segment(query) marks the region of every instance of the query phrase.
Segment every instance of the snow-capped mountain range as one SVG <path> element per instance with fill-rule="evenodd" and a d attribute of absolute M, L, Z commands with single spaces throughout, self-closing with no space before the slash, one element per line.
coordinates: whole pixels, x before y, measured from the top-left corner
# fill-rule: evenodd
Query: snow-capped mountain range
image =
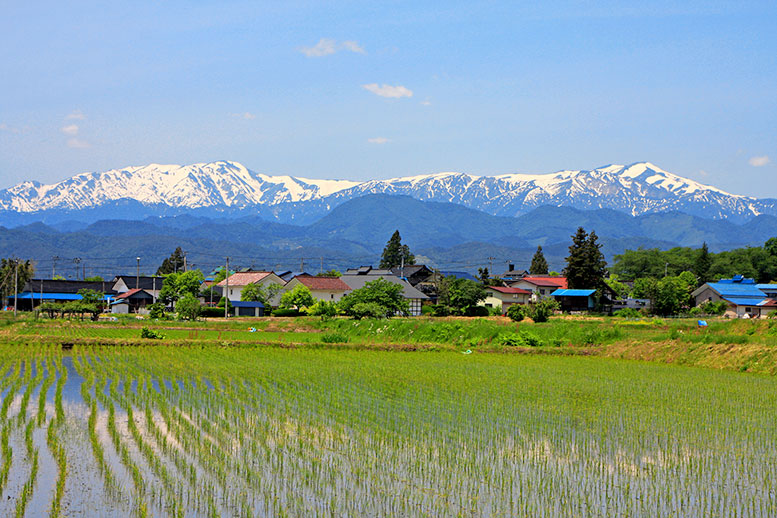
<path fill-rule="evenodd" d="M 546 174 L 511 174 L 496 176 L 480 176 L 451 172 L 360 182 L 344 180 L 322 180 L 288 176 L 270 176 L 252 171 L 237 162 L 220 161 L 185 166 L 152 164 L 146 166 L 80 174 L 58 183 L 48 185 L 27 181 L 0 192 L 0 213 L 30 214 L 53 211 L 71 213 L 132 200 L 141 207 L 178 212 L 209 210 L 218 213 L 260 213 L 282 221 L 300 221 L 299 213 L 321 215 L 342 202 L 368 194 L 380 193 L 410 196 L 420 200 L 458 203 L 493 215 L 516 216 L 543 205 L 566 206 L 582 209 L 608 208 L 636 215 L 655 212 L 678 211 L 709 218 L 743 221 L 760 214 L 777 215 L 777 200 L 752 198 L 733 194 L 675 175 L 645 161 L 629 165 L 611 165 L 590 170 L 569 170 Z"/>

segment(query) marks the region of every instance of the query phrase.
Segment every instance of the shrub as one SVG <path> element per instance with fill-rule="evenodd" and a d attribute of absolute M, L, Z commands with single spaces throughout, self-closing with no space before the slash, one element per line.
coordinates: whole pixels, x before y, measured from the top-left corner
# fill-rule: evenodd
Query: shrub
<path fill-rule="evenodd" d="M 543 345 L 543 341 L 536 334 L 523 330 L 517 333 L 501 333 L 496 339 L 501 345 L 515 347 L 515 346 L 526 347 L 538 347 Z"/>
<path fill-rule="evenodd" d="M 529 316 L 534 322 L 539 323 L 548 321 L 553 312 L 559 308 L 558 302 L 552 298 L 546 298 L 538 302 L 528 306 Z"/>
<path fill-rule="evenodd" d="M 272 311 L 272 317 L 295 317 L 303 315 L 300 311 L 295 309 L 280 308 Z"/>
<path fill-rule="evenodd" d="M 186 293 L 183 297 L 180 298 L 176 304 L 176 309 L 179 319 L 195 321 L 199 317 L 201 309 L 200 301 L 190 293 Z"/>
<path fill-rule="evenodd" d="M 331 333 L 326 333 L 321 336 L 321 341 L 324 343 L 348 343 L 348 336 L 343 334 L 334 332 L 329 332 Z"/>
<path fill-rule="evenodd" d="M 642 315 L 639 310 L 632 308 L 624 308 L 614 312 L 614 316 L 622 318 L 640 318 Z"/>
<path fill-rule="evenodd" d="M 320 316 L 322 320 L 327 320 L 337 315 L 338 313 L 337 303 L 331 301 L 319 300 L 307 309 L 307 314 L 313 316 Z"/>
<path fill-rule="evenodd" d="M 482 306 L 469 306 L 464 312 L 465 316 L 475 317 L 485 317 L 489 316 L 489 308 Z"/>
<path fill-rule="evenodd" d="M 154 319 L 161 319 L 165 317 L 165 313 L 164 311 L 165 307 L 163 303 L 157 302 L 148 306 L 149 316 Z"/>
<path fill-rule="evenodd" d="M 489 308 L 488 309 L 489 316 L 502 316 L 502 307 L 503 306 L 499 305 L 497 306 L 493 306 Z"/>
<path fill-rule="evenodd" d="M 225 312 L 223 306 L 221 307 L 205 307 L 201 308 L 200 316 L 204 317 L 209 317 L 213 318 L 224 317 Z"/>
<path fill-rule="evenodd" d="M 430 311 L 431 316 L 438 317 L 442 317 L 451 315 L 451 309 L 447 306 L 439 304 L 428 306 L 431 308 Z"/>
<path fill-rule="evenodd" d="M 509 318 L 514 321 L 519 322 L 525 318 L 526 314 L 526 307 L 522 305 L 516 304 L 511 304 L 506 313 Z"/>
<path fill-rule="evenodd" d="M 161 333 L 152 329 L 145 327 L 141 328 L 141 338 L 152 339 L 164 339 L 164 335 Z"/>
<path fill-rule="evenodd" d="M 385 307 L 379 304 L 372 302 L 363 302 L 352 305 L 350 309 L 350 314 L 354 319 L 373 318 L 387 318 L 389 314 L 389 310 Z"/>

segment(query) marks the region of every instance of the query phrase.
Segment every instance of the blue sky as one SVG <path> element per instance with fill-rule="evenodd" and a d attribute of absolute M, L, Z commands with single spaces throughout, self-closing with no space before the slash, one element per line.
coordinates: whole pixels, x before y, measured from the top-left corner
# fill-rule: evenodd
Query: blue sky
<path fill-rule="evenodd" d="M 447 171 L 486 175 L 593 168 L 604 164 L 650 161 L 670 171 L 740 194 L 777 198 L 777 4 L 773 2 L 661 2 L 641 3 L 578 1 L 536 3 L 502 2 L 206 2 L 5 2 L 0 0 L 0 189 L 30 178 L 48 183 L 83 172 L 154 163 L 190 163 L 233 159 L 258 172 L 318 178 L 368 179 Z"/>

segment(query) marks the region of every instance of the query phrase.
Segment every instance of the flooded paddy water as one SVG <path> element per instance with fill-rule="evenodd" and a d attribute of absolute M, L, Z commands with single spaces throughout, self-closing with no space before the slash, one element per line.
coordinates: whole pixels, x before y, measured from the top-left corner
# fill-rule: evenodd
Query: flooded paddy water
<path fill-rule="evenodd" d="M 688 516 L 777 516 L 777 381 L 770 377 L 589 358 L 253 348 L 182 347 L 80 347 L 64 352 L 58 347 L 1 345 L 0 350 L 0 516 Z"/>

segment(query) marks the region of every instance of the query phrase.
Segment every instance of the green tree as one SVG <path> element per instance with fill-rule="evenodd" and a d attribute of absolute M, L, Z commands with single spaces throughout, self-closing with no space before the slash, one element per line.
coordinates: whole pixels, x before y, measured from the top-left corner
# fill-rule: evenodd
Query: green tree
<path fill-rule="evenodd" d="M 267 305 L 267 293 L 263 286 L 259 284 L 254 283 L 245 286 L 241 291 L 240 301 L 260 302 Z"/>
<path fill-rule="evenodd" d="M 103 277 L 99 276 L 93 276 L 87 277 L 83 280 L 90 282 L 102 282 L 104 281 Z"/>
<path fill-rule="evenodd" d="M 183 270 L 184 262 L 184 254 L 181 247 L 177 247 L 171 255 L 163 261 L 162 265 L 157 269 L 156 275 L 166 275 L 174 273 L 178 273 L 179 270 Z"/>
<path fill-rule="evenodd" d="M 336 277 L 338 278 L 342 276 L 341 272 L 335 269 L 330 269 L 330 270 L 323 272 L 318 273 L 316 276 L 319 277 Z"/>
<path fill-rule="evenodd" d="M 403 289 L 402 285 L 381 278 L 368 282 L 361 288 L 354 290 L 340 300 L 339 307 L 347 315 L 356 317 L 359 309 L 354 307 L 358 304 L 371 304 L 370 309 L 378 305 L 381 309 L 381 316 L 388 318 L 397 314 L 406 314 L 409 310 L 409 304 L 403 295 Z M 365 309 L 361 305 L 360 309 Z"/>
<path fill-rule="evenodd" d="M 635 280 L 632 290 L 631 297 L 639 299 L 648 299 L 652 301 L 655 300 L 658 282 L 656 278 L 650 277 L 643 277 Z"/>
<path fill-rule="evenodd" d="M 415 265 L 415 257 L 410 251 L 408 246 L 401 243 L 401 236 L 397 229 L 391 237 L 384 248 L 379 267 L 387 269 L 398 267 L 402 265 Z"/>
<path fill-rule="evenodd" d="M 174 303 L 187 294 L 191 295 L 196 298 L 199 293 L 204 277 L 200 270 L 192 270 L 182 273 L 173 273 L 169 274 L 165 277 L 160 291 L 159 298 L 168 305 Z"/>
<path fill-rule="evenodd" d="M 484 285 L 488 285 L 488 283 L 490 279 L 490 273 L 487 267 L 483 267 L 485 268 L 478 268 L 478 278 L 481 282 Z"/>
<path fill-rule="evenodd" d="M 458 278 L 454 276 L 446 276 L 441 283 L 441 288 L 438 295 L 438 302 L 452 309 L 454 313 L 462 314 L 466 314 L 467 311 L 476 306 L 488 296 L 485 287 L 480 283 L 468 279 Z"/>
<path fill-rule="evenodd" d="M 697 257 L 694 264 L 693 272 L 698 279 L 698 286 L 702 285 L 710 280 L 709 275 L 712 264 L 712 259 L 706 242 L 705 241 L 700 249 L 699 249 Z"/>
<path fill-rule="evenodd" d="M 298 284 L 290 291 L 285 292 L 281 298 L 280 305 L 283 308 L 295 308 L 299 310 L 312 306 L 315 302 L 315 301 L 308 287 L 302 284 Z"/>
<path fill-rule="evenodd" d="M 4 298 L 14 294 L 15 284 L 15 271 L 17 271 L 18 279 L 17 278 L 18 290 L 21 292 L 25 284 L 33 277 L 34 271 L 34 264 L 29 260 L 22 261 L 14 258 L 4 258 L 0 260 L 0 295 Z M 18 270 L 15 269 L 18 262 Z"/>
<path fill-rule="evenodd" d="M 620 282 L 618 275 L 610 275 L 610 277 L 604 281 L 616 294 L 620 298 L 625 298 L 628 296 L 630 289 L 626 284 Z"/>
<path fill-rule="evenodd" d="M 192 294 L 187 292 L 180 298 L 176 304 L 176 309 L 179 319 L 186 320 L 195 320 L 199 317 L 201 310 L 201 305 L 198 299 Z"/>
<path fill-rule="evenodd" d="M 548 265 L 543 253 L 541 246 L 538 246 L 536 251 L 532 259 L 530 267 L 530 274 L 535 275 L 547 275 L 549 270 Z"/>
<path fill-rule="evenodd" d="M 688 305 L 688 291 L 689 287 L 687 281 L 679 276 L 671 276 L 660 279 L 657 283 L 655 298 L 652 309 L 654 313 L 663 316 L 676 315 Z"/>
<path fill-rule="evenodd" d="M 589 234 L 580 226 L 572 237 L 572 244 L 569 248 L 569 255 L 566 259 L 567 265 L 564 271 L 569 289 L 598 289 L 603 287 L 607 269 L 607 264 L 601 251 L 601 246 L 598 242 L 598 237 L 594 231 Z"/>

